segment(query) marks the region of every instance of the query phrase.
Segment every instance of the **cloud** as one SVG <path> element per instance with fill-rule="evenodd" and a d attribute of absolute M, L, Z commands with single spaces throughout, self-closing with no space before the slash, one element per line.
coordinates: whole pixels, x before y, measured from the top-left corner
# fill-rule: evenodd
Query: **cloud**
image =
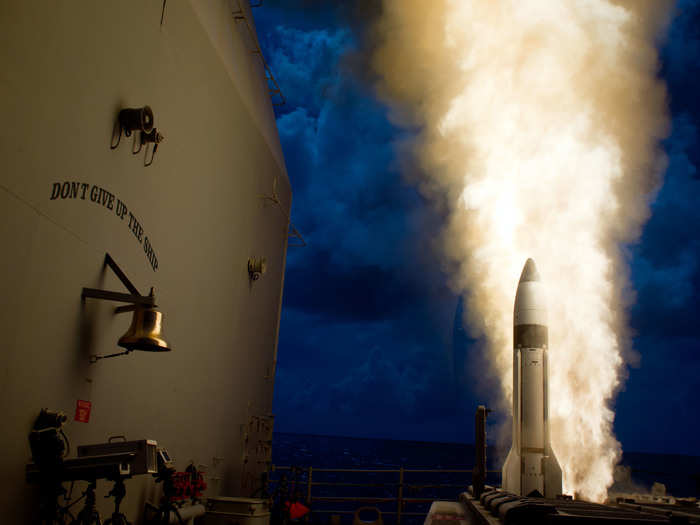
<path fill-rule="evenodd" d="M 697 455 L 697 436 L 700 431 L 700 421 L 696 416 L 697 398 L 700 391 L 700 379 L 697 373 L 697 357 L 700 346 L 697 338 L 666 336 L 646 336 L 636 339 L 636 345 L 642 355 L 641 367 L 631 370 L 624 392 L 619 394 L 615 407 L 616 416 L 615 430 L 626 451 Z"/>
<path fill-rule="evenodd" d="M 642 366 L 655 358 L 656 353 L 664 352 L 663 347 L 650 343 L 652 339 L 696 338 L 696 346 L 700 349 L 700 336 L 696 335 L 697 314 L 700 309 L 700 276 L 698 260 L 700 256 L 700 123 L 700 99 L 697 95 L 700 90 L 700 0 L 679 0 L 676 5 L 676 13 L 661 51 L 662 66 L 661 72 L 667 83 L 669 104 L 673 114 L 672 133 L 664 145 L 669 160 L 663 184 L 652 205 L 652 214 L 639 243 L 632 251 L 632 281 L 638 296 L 631 312 L 631 324 L 638 335 L 635 344 L 642 356 Z M 673 368 L 677 356 L 672 354 L 666 358 Z M 697 359 L 690 357 L 693 364 L 697 363 Z"/>
<path fill-rule="evenodd" d="M 286 108 L 282 107 L 279 112 L 283 113 L 289 108 L 303 107 L 312 115 L 317 118 L 330 95 L 340 80 L 339 72 L 328 66 L 337 63 L 338 59 L 352 43 L 352 37 L 348 30 L 340 29 L 331 31 L 326 29 L 306 31 L 279 25 L 266 35 L 271 51 L 266 54 L 267 61 L 272 67 L 276 77 L 283 81 L 283 91 L 287 100 Z"/>
<path fill-rule="evenodd" d="M 290 106 L 278 116 L 278 126 L 294 193 L 292 220 L 310 245 L 302 250 L 290 250 L 288 258 L 289 278 L 286 293 L 288 306 L 309 310 L 325 310 L 331 315 L 347 314 L 351 318 L 383 318 L 410 299 L 415 299 L 415 287 L 407 261 L 411 260 L 421 214 L 427 214 L 415 189 L 404 182 L 396 166 L 394 137 L 397 133 L 384 117 L 385 110 L 355 78 L 351 73 L 340 66 L 343 56 L 355 48 L 349 32 L 320 30 L 304 31 L 276 26 L 270 37 L 275 46 L 268 59 L 283 85 Z"/>
<path fill-rule="evenodd" d="M 397 148 L 411 137 L 398 134 L 364 79 L 360 40 L 366 13 L 346 3 L 265 1 L 263 8 L 254 10 L 261 46 L 289 103 L 276 109 L 279 132 L 294 193 L 292 220 L 308 242 L 308 247 L 288 250 L 274 407 L 277 430 L 428 439 L 453 439 L 455 420 L 462 419 L 462 439 L 470 440 L 473 408 L 488 398 L 488 390 L 468 383 L 480 374 L 479 343 L 459 334 L 455 317 L 456 297 L 447 289 L 442 262 L 434 256 L 432 248 L 443 219 L 429 211 L 416 188 L 400 174 L 407 168 L 398 164 Z M 625 447 L 660 446 L 663 435 L 649 428 L 646 405 L 660 415 L 666 428 L 691 429 L 693 416 L 680 406 L 663 407 L 669 396 L 689 405 L 700 389 L 691 372 L 697 369 L 699 344 L 695 336 L 700 282 L 698 267 L 700 213 L 698 187 L 700 93 L 700 2 L 682 0 L 662 53 L 662 74 L 668 82 L 674 132 L 665 144 L 670 166 L 653 206 L 652 216 L 638 245 L 631 248 L 633 284 L 638 296 L 630 317 L 637 334 L 634 345 L 641 355 L 641 367 L 631 371 L 627 387 L 618 400 L 618 431 Z M 678 437 L 671 446 L 682 449 L 684 438 Z"/>
<path fill-rule="evenodd" d="M 700 278 L 698 260 L 700 248 L 700 184 L 696 167 L 692 162 L 689 153 L 700 148 L 697 124 L 686 114 L 681 114 L 673 119 L 673 132 L 666 144 L 669 163 L 663 186 L 660 190 L 652 207 L 652 215 L 645 228 L 640 244 L 635 247 L 632 265 L 632 281 L 637 294 L 636 302 L 632 310 L 631 323 L 639 335 L 655 334 L 660 336 L 664 334 L 675 336 L 695 334 L 697 313 L 700 306 L 698 295 L 700 288 Z"/>
<path fill-rule="evenodd" d="M 271 19 L 259 30 L 266 57 L 288 101 L 277 113 L 278 129 L 293 190 L 292 220 L 309 245 L 288 251 L 274 406 L 279 430 L 401 437 L 409 427 L 427 419 L 454 419 L 454 394 L 451 365 L 451 322 L 457 299 L 448 291 L 430 249 L 432 225 L 436 220 L 414 187 L 403 180 L 396 159 L 397 132 L 385 117 L 386 110 L 357 75 L 350 58 L 357 51 L 354 33 L 346 25 L 332 29 L 296 23 L 294 14 L 288 19 Z M 453 437 L 452 427 L 448 425 L 442 437 Z"/>
<path fill-rule="evenodd" d="M 289 307 L 308 312 L 318 312 L 327 317 L 350 320 L 379 320 L 392 318 L 409 303 L 422 299 L 418 290 L 413 289 L 410 281 L 402 280 L 398 272 L 382 268 L 379 264 L 363 265 L 357 262 L 349 268 L 331 263 L 331 254 L 321 251 L 316 251 L 312 249 L 315 256 L 310 261 L 307 257 L 308 265 L 295 264 L 288 269 L 285 305 Z"/>
<path fill-rule="evenodd" d="M 321 433 L 330 434 L 351 434 L 370 436 L 380 434 L 391 437 L 399 437 L 402 423 L 421 424 L 431 421 L 450 419 L 453 414 L 453 394 L 450 381 L 445 381 L 441 374 L 440 365 L 432 360 L 425 349 L 406 348 L 413 359 L 403 362 L 396 362 L 388 357 L 382 349 L 375 345 L 365 360 L 346 370 L 344 376 L 335 382 L 312 381 L 298 377 L 287 367 L 280 368 L 278 375 L 278 387 L 288 393 L 283 399 L 278 398 L 277 409 L 285 414 L 305 414 L 305 419 L 297 425 L 287 417 L 283 421 L 294 431 L 309 432 L 309 421 L 322 420 L 324 425 L 312 424 L 311 428 L 322 428 Z M 446 436 L 445 429 L 438 429 L 433 434 Z"/>
<path fill-rule="evenodd" d="M 641 358 L 637 366 L 630 370 L 626 386 L 616 402 L 616 431 L 626 450 L 697 454 L 696 440 L 688 438 L 700 433 L 700 423 L 693 412 L 700 389 L 700 381 L 696 372 L 699 365 L 700 337 L 697 332 L 697 318 L 700 311 L 700 206 L 700 99 L 696 96 L 700 89 L 700 1 L 681 0 L 677 4 L 677 13 L 662 51 L 662 73 L 669 89 L 669 102 L 673 114 L 672 135 L 664 142 L 669 164 L 664 181 L 652 205 L 652 214 L 639 243 L 632 251 L 632 280 L 637 297 L 631 311 L 631 324 L 635 331 L 634 345 Z M 650 423 L 649 414 L 653 414 L 654 424 Z"/>
<path fill-rule="evenodd" d="M 393 164 L 393 130 L 383 117 L 383 108 L 367 96 L 351 76 L 337 70 L 341 57 L 352 48 L 353 42 L 346 31 L 303 31 L 276 26 L 274 33 L 275 51 L 271 52 L 268 60 L 283 84 L 289 107 L 278 116 L 280 135 L 294 192 L 293 222 L 316 248 L 327 252 L 333 264 L 353 264 L 358 260 L 369 266 L 396 265 L 401 251 L 400 243 L 405 234 L 405 216 L 400 213 L 415 192 L 403 183 Z M 292 262 L 305 257 L 302 251 Z"/>
<path fill-rule="evenodd" d="M 670 108 L 675 117 L 684 114 L 691 120 L 697 123 L 700 119 L 700 99 L 697 95 L 700 91 L 700 0 L 678 0 L 676 4 L 676 16 L 668 32 L 668 36 L 662 49 L 662 68 L 661 72 L 668 85 Z M 696 166 L 700 165 L 700 149 L 696 142 L 696 147 L 687 151 L 692 164 Z"/>

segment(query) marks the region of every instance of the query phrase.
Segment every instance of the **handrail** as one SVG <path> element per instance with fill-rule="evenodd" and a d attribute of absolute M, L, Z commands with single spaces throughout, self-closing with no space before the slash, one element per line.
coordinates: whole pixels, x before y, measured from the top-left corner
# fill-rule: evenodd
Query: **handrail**
<path fill-rule="evenodd" d="M 233 11 L 232 16 L 236 22 L 243 21 L 247 30 L 250 39 L 253 45 L 254 49 L 250 50 L 251 54 L 258 55 L 262 64 L 269 94 L 272 100 L 272 106 L 280 106 L 286 104 L 286 99 L 282 93 L 281 88 L 277 82 L 271 69 L 264 56 L 256 35 L 249 22 L 242 5 L 238 0 L 238 11 Z M 251 5 L 251 7 L 259 7 L 262 3 L 255 5 Z M 275 101 L 275 97 L 279 97 L 279 101 Z"/>
<path fill-rule="evenodd" d="M 313 467 L 313 472 L 340 472 L 347 473 L 351 472 L 364 473 L 398 473 L 402 471 L 406 473 L 472 473 L 474 469 L 411 469 L 407 468 L 389 469 L 364 469 L 342 468 L 321 468 Z M 299 467 L 272 465 L 272 470 L 289 470 L 293 468 L 307 471 L 309 467 L 300 468 Z M 500 473 L 502 470 L 487 470 L 487 473 Z"/>
<path fill-rule="evenodd" d="M 405 495 L 405 491 L 430 489 L 451 488 L 466 490 L 467 485 L 471 482 L 471 476 L 465 476 L 465 483 L 461 484 L 449 483 L 437 483 L 433 480 L 425 483 L 417 482 L 406 482 L 406 476 L 413 474 L 471 474 L 474 469 L 454 469 L 398 468 L 329 468 L 281 466 L 272 464 L 269 472 L 280 471 L 295 471 L 300 474 L 305 475 L 306 479 L 297 480 L 298 485 L 306 488 L 306 497 L 308 505 L 314 502 L 360 503 L 381 504 L 396 503 L 396 509 L 391 511 L 382 510 L 382 514 L 396 516 L 396 524 L 400 525 L 402 516 L 425 516 L 425 512 L 408 512 L 404 510 L 406 504 L 415 504 L 428 503 L 440 498 L 432 497 L 413 497 Z M 313 495 L 313 487 L 361 487 L 385 489 L 396 489 L 395 496 L 385 496 L 355 495 L 351 496 L 333 495 Z M 352 481 L 319 481 L 316 475 L 320 473 L 360 474 L 398 474 L 394 481 L 378 481 L 363 483 Z M 312 505 L 311 512 L 319 514 L 351 514 L 355 511 L 342 510 L 314 509 Z M 501 470 L 487 470 L 486 474 L 501 474 Z M 270 479 L 270 483 L 277 483 L 279 479 Z"/>

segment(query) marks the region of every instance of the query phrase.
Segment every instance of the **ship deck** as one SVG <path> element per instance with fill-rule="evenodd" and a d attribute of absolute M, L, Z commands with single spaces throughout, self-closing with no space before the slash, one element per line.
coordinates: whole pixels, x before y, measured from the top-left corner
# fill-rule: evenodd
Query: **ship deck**
<path fill-rule="evenodd" d="M 492 525 L 499 524 L 576 524 L 580 523 L 633 524 L 655 524 L 700 523 L 700 509 L 696 505 L 687 507 L 677 504 L 650 504 L 640 505 L 635 503 L 621 502 L 610 504 L 600 504 L 567 498 L 561 499 L 526 498 L 517 496 L 502 490 L 490 488 L 477 498 L 468 492 L 462 493 L 458 499 L 464 512 L 466 524 Z M 431 520 L 429 514 L 426 524 Z"/>
<path fill-rule="evenodd" d="M 479 498 L 473 496 L 472 487 L 467 488 L 463 480 L 471 478 L 472 469 L 437 469 L 375 468 L 327 468 L 274 466 L 269 479 L 271 496 L 282 499 L 291 498 L 302 502 L 311 509 L 310 523 L 344 525 L 352 523 L 392 525 L 470 525 L 575 523 L 636 523 L 653 524 L 700 523 L 700 509 L 695 498 L 679 499 L 668 497 L 655 499 L 647 494 L 635 499 L 627 496 L 606 504 L 599 504 L 564 496 L 558 499 L 524 498 L 487 484 Z M 365 516 L 357 509 L 365 509 Z M 381 522 L 375 518 L 381 514 Z"/>

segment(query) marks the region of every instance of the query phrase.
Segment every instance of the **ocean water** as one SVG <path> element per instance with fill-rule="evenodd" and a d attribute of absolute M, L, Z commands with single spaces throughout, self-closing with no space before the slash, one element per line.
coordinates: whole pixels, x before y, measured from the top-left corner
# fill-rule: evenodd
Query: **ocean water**
<path fill-rule="evenodd" d="M 444 469 L 472 469 L 474 462 L 474 446 L 470 444 L 442 443 L 381 439 L 357 438 L 285 433 L 277 433 L 273 434 L 273 463 L 281 465 L 292 465 L 331 468 L 338 467 L 349 468 L 394 467 Z"/>
<path fill-rule="evenodd" d="M 398 490 L 399 472 L 358 473 L 318 471 L 314 469 L 371 469 L 375 470 L 414 469 L 471 469 L 474 465 L 475 450 L 472 444 L 441 443 L 296 434 L 276 432 L 273 437 L 272 458 L 274 466 L 299 467 L 296 471 L 276 470 L 271 474 L 272 488 L 282 475 L 286 476 L 290 492 L 296 492 L 299 499 L 305 501 L 308 489 L 308 467 L 312 467 L 312 481 L 319 484 L 312 487 L 313 509 L 327 511 L 314 515 L 314 522 L 326 523 L 332 511 L 351 512 L 363 505 L 374 506 L 382 510 L 385 523 L 394 523 L 397 509 L 396 501 L 379 501 L 363 503 L 357 500 L 329 501 L 315 499 L 326 497 L 365 498 L 395 498 Z M 690 456 L 638 453 L 625 453 L 612 490 L 621 491 L 648 492 L 655 481 L 665 484 L 668 493 L 679 497 L 700 496 L 700 456 Z M 406 471 L 403 480 L 403 497 L 410 499 L 439 499 L 454 500 L 471 482 L 471 473 L 424 473 Z M 407 501 L 402 510 L 402 524 L 421 523 L 429 507 L 429 502 Z M 487 452 L 487 470 L 499 471 L 506 451 L 489 448 Z M 500 485 L 500 472 L 489 474 L 488 483 Z M 342 523 L 351 523 L 352 514 L 342 514 Z"/>

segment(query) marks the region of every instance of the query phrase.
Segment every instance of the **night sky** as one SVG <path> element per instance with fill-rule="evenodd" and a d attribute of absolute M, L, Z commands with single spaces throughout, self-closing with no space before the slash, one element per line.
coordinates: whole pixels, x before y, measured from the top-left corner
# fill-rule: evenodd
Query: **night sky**
<path fill-rule="evenodd" d="M 399 151 L 407 132 L 390 124 L 387 108 L 378 100 L 367 72 L 366 28 L 376 9 L 347 2 L 266 0 L 254 13 L 260 44 L 287 101 L 275 111 L 293 194 L 292 222 L 309 245 L 288 250 L 274 405 L 276 431 L 419 440 L 473 442 L 473 409 L 495 396 L 484 379 L 483 352 L 479 341 L 470 340 L 462 325 L 462 301 L 448 288 L 443 261 L 434 244 L 443 220 L 419 194 Z M 624 248 L 628 254 L 636 299 L 629 312 L 636 358 L 630 363 L 625 385 L 615 401 L 615 432 L 625 451 L 699 454 L 700 434 L 700 321 L 700 69 L 700 0 L 679 0 L 673 21 L 659 50 L 662 63 L 660 75 L 667 83 L 673 131 L 663 144 L 669 160 L 663 186 L 652 198 L 652 214 L 638 243 Z"/>

